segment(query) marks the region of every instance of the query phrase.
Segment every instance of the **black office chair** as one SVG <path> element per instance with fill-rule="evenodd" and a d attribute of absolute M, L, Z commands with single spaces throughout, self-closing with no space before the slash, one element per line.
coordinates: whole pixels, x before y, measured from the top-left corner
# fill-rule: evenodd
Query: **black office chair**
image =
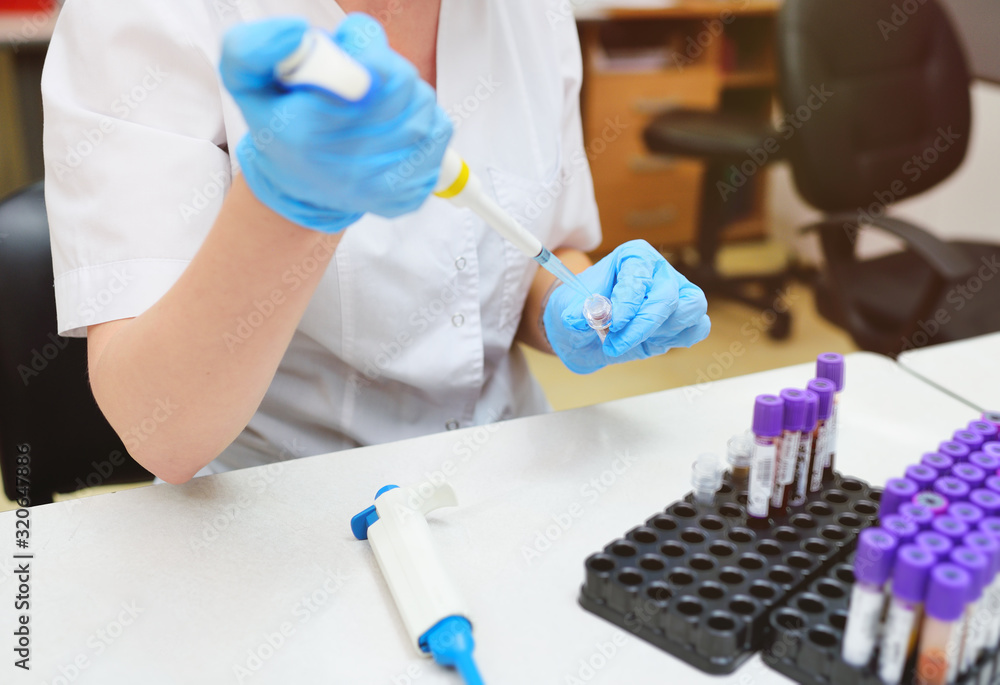
<path fill-rule="evenodd" d="M 96 405 L 87 380 L 86 340 L 57 337 L 52 263 L 42 184 L 38 183 L 0 200 L 0 468 L 5 494 L 11 501 L 26 497 L 31 505 L 50 503 L 54 492 L 70 492 L 87 486 L 142 481 L 153 477 L 129 457 L 123 445 Z M 18 478 L 18 456 L 26 451 L 30 456 L 30 473 Z"/>
<path fill-rule="evenodd" d="M 824 220 L 802 230 L 818 233 L 826 262 L 815 283 L 819 312 L 848 331 L 860 348 L 894 356 L 904 350 L 1000 330 L 1000 278 L 992 278 L 998 246 L 940 240 L 913 224 L 884 216 L 886 205 L 925 191 L 949 176 L 964 160 L 971 127 L 968 68 L 951 22 L 936 0 L 926 0 L 898 31 L 884 34 L 886 21 L 892 21 L 894 0 L 785 0 L 779 15 L 778 35 L 780 92 L 784 111 L 800 124 L 789 137 L 738 116 L 719 117 L 708 112 L 674 112 L 660 117 L 647 129 L 646 141 L 655 150 L 671 152 L 679 140 L 695 152 L 701 140 L 708 149 L 726 148 L 730 153 L 760 147 L 771 137 L 780 142 L 779 156 L 789 158 L 798 190 L 809 203 L 826 213 Z M 856 258 L 857 233 L 868 226 L 900 237 L 907 247 L 903 252 L 863 262 Z M 818 99 L 815 89 L 825 87 L 832 94 Z"/>

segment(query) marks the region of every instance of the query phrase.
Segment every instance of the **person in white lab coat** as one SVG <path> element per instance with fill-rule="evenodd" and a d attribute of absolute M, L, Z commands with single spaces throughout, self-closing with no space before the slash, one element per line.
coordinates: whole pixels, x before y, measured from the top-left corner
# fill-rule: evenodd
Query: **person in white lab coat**
<path fill-rule="evenodd" d="M 68 0 L 53 37 L 43 75 L 47 205 L 51 230 L 60 335 L 88 336 L 91 382 L 97 401 L 133 456 L 161 479 L 177 483 L 198 475 L 542 412 L 549 408 L 514 341 L 553 351 L 576 372 L 694 344 L 709 333 L 704 296 L 645 243 L 628 243 L 592 267 L 584 252 L 600 244 L 600 230 L 580 124 L 580 54 L 574 23 L 556 1 L 490 0 L 236 0 L 115 3 L 108 0 Z M 612 298 L 616 316 L 603 346 L 579 315 L 581 299 L 498 236 L 473 214 L 429 196 L 449 142 L 460 152 L 497 200 L 591 286 Z M 335 39 L 375 74 L 375 89 L 356 107 L 317 91 L 287 91 L 273 82 L 273 66 L 296 46 L 308 23 L 336 30 Z"/>

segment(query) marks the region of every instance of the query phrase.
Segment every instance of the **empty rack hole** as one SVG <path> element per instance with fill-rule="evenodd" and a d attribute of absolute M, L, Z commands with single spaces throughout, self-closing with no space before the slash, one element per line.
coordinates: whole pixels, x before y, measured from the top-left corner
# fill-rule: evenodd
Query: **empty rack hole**
<path fill-rule="evenodd" d="M 709 548 L 709 552 L 716 556 L 723 557 L 730 556 L 736 552 L 736 547 L 730 543 L 722 541 L 716 541 L 711 544 Z"/>
<path fill-rule="evenodd" d="M 838 526 L 834 526 L 830 525 L 823 528 L 821 532 L 821 536 L 829 540 L 837 541 L 844 540 L 847 536 L 846 530 Z"/>
<path fill-rule="evenodd" d="M 725 503 L 719 507 L 719 513 L 723 516 L 732 518 L 733 517 L 738 517 L 742 516 L 743 512 L 742 508 L 736 504 L 732 503 Z"/>
<path fill-rule="evenodd" d="M 799 540 L 799 534 L 793 529 L 785 527 L 781 527 L 774 531 L 774 535 L 776 539 L 782 542 L 795 542 Z"/>
<path fill-rule="evenodd" d="M 838 642 L 837 637 L 833 632 L 827 629 L 819 628 L 814 628 L 808 632 L 808 636 L 809 640 L 818 646 L 826 648 L 835 646 Z"/>
<path fill-rule="evenodd" d="M 681 533 L 681 539 L 686 542 L 692 544 L 697 544 L 703 542 L 706 538 L 704 533 L 696 529 L 687 529 Z"/>
<path fill-rule="evenodd" d="M 706 516 L 701 519 L 699 523 L 703 529 L 713 531 L 721 530 L 725 526 L 725 522 L 721 518 L 713 516 Z"/>
<path fill-rule="evenodd" d="M 727 483 L 723 483 L 717 492 L 720 494 L 729 494 L 733 492 L 733 487 Z"/>
<path fill-rule="evenodd" d="M 748 501 L 748 492 L 742 492 L 737 495 L 736 500 L 738 504 L 742 505 L 746 505 Z"/>
<path fill-rule="evenodd" d="M 690 560 L 689 564 L 692 569 L 699 571 L 707 571 L 712 569 L 716 566 L 714 560 L 707 556 L 703 555 L 696 555 Z"/>
<path fill-rule="evenodd" d="M 853 568 L 848 564 L 837 566 L 834 572 L 835 577 L 843 583 L 852 584 L 855 582 L 855 576 Z"/>
<path fill-rule="evenodd" d="M 714 600 L 724 597 L 725 591 L 722 586 L 714 583 L 707 583 L 698 588 L 698 594 L 705 599 Z"/>
<path fill-rule="evenodd" d="M 737 563 L 741 567 L 748 570 L 758 570 L 764 567 L 765 561 L 763 558 L 757 555 L 747 554 L 741 557 Z"/>
<path fill-rule="evenodd" d="M 752 531 L 744 528 L 734 528 L 727 534 L 730 540 L 737 543 L 744 543 L 751 542 L 754 538 Z"/>
<path fill-rule="evenodd" d="M 760 599 L 772 599 L 777 593 L 777 587 L 771 584 L 761 581 L 756 581 L 750 588 L 749 592 L 753 596 Z"/>
<path fill-rule="evenodd" d="M 817 516 L 828 516 L 832 514 L 833 510 L 831 506 L 824 502 L 812 502 L 807 507 L 808 512 Z"/>
<path fill-rule="evenodd" d="M 837 520 L 842 525 L 849 527 L 855 527 L 860 526 L 862 522 L 859 516 L 850 512 L 844 512 L 839 515 Z"/>
<path fill-rule="evenodd" d="M 840 486 L 843 490 L 852 491 L 861 491 L 863 488 L 863 484 L 859 481 L 852 479 L 846 479 L 841 482 Z"/>
<path fill-rule="evenodd" d="M 640 560 L 639 565 L 642 569 L 650 571 L 661 571 L 666 567 L 662 560 L 655 556 L 645 556 Z"/>
<path fill-rule="evenodd" d="M 791 552 L 786 558 L 785 563 L 789 566 L 799 569 L 810 569 L 813 565 L 813 560 L 808 555 L 801 552 Z"/>
<path fill-rule="evenodd" d="M 649 522 L 651 526 L 659 530 L 666 531 L 670 531 L 677 528 L 677 522 L 672 518 L 663 514 L 653 517 Z"/>
<path fill-rule="evenodd" d="M 765 540 L 758 543 L 756 550 L 763 555 L 770 556 L 779 555 L 782 551 L 780 546 L 776 542 L 769 540 Z"/>
<path fill-rule="evenodd" d="M 736 585 L 742 583 L 746 577 L 744 573 L 736 569 L 731 568 L 721 571 L 718 578 L 724 583 L 731 585 Z"/>
<path fill-rule="evenodd" d="M 629 542 L 619 542 L 612 545 L 611 550 L 614 555 L 622 557 L 630 557 L 637 554 L 637 549 L 635 545 Z"/>
<path fill-rule="evenodd" d="M 692 598 L 688 598 L 678 603 L 677 608 L 683 614 L 689 616 L 696 616 L 701 614 L 703 608 L 700 602 Z"/>
<path fill-rule="evenodd" d="M 671 510 L 671 514 L 684 518 L 694 518 L 697 514 L 697 510 L 692 505 L 685 503 L 677 503 Z"/>
<path fill-rule="evenodd" d="M 880 502 L 882 496 L 883 490 L 878 488 L 872 488 L 869 493 L 869 498 L 877 503 Z"/>
<path fill-rule="evenodd" d="M 744 597 L 737 597 L 729 603 L 729 609 L 735 613 L 741 615 L 748 615 L 753 614 L 756 609 L 756 605 L 750 598 Z"/>
<path fill-rule="evenodd" d="M 775 614 L 775 623 L 783 629 L 796 631 L 802 629 L 806 623 L 805 617 L 799 613 L 788 609 L 782 609 Z"/>
<path fill-rule="evenodd" d="M 802 513 L 794 515 L 790 520 L 793 525 L 797 528 L 804 529 L 810 529 L 816 527 L 817 523 L 815 519 L 811 515 Z"/>
<path fill-rule="evenodd" d="M 831 548 L 830 544 L 820 539 L 809 539 L 803 545 L 803 549 L 811 554 L 822 555 L 830 554 Z"/>
<path fill-rule="evenodd" d="M 668 577 L 668 580 L 673 584 L 682 586 L 691 584 L 694 580 L 694 576 L 689 572 L 685 570 L 680 570 L 672 572 Z"/>
<path fill-rule="evenodd" d="M 801 610 L 807 613 L 817 614 L 823 612 L 825 608 L 824 602 L 817 596 L 809 594 L 802 594 L 796 600 L 796 606 Z"/>
<path fill-rule="evenodd" d="M 838 490 L 829 490 L 823 493 L 823 498 L 828 502 L 836 504 L 842 504 L 850 500 L 847 494 Z"/>
<path fill-rule="evenodd" d="M 784 585 L 790 584 L 795 581 L 795 576 L 791 570 L 789 569 L 779 567 L 771 570 L 768 575 L 768 578 L 774 582 Z"/>
<path fill-rule="evenodd" d="M 590 569 L 599 572 L 607 572 L 613 569 L 615 565 L 615 563 L 613 559 L 607 556 L 595 556 L 588 560 L 588 565 Z"/>
<path fill-rule="evenodd" d="M 647 597 L 658 602 L 667 602 L 673 595 L 671 589 L 665 584 L 659 581 L 658 581 L 651 584 L 646 590 Z"/>
<path fill-rule="evenodd" d="M 675 542 L 668 542 L 661 546 L 660 550 L 663 555 L 674 558 L 683 556 L 687 553 L 687 549 L 682 544 Z"/>
<path fill-rule="evenodd" d="M 653 530 L 646 528 L 641 528 L 632 531 L 629 536 L 635 541 L 641 544 L 651 544 L 657 542 L 657 535 Z"/>
<path fill-rule="evenodd" d="M 846 593 L 843 587 L 838 583 L 828 580 L 823 580 L 817 584 L 816 589 L 819 594 L 830 599 L 838 599 L 844 597 Z"/>
<path fill-rule="evenodd" d="M 635 586 L 641 584 L 643 581 L 643 576 L 638 571 L 626 570 L 619 574 L 618 580 L 625 585 L 630 586 Z"/>
<path fill-rule="evenodd" d="M 877 505 L 875 503 L 867 501 L 860 501 L 854 504 L 854 510 L 859 513 L 865 515 L 871 515 L 876 513 L 878 509 Z"/>
<path fill-rule="evenodd" d="M 709 628 L 716 631 L 731 631 L 736 627 L 736 623 L 734 619 L 725 615 L 715 614 L 706 622 Z"/>
<path fill-rule="evenodd" d="M 848 615 L 843 612 L 835 612 L 829 616 L 829 622 L 832 627 L 843 632 L 846 626 Z"/>

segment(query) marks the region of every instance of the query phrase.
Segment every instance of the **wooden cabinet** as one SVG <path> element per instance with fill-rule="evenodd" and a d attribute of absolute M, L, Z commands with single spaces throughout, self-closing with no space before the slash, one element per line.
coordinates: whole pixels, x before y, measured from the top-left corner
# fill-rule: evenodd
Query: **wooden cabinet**
<path fill-rule="evenodd" d="M 680 0 L 674 6 L 654 9 L 631 9 L 624 7 L 587 12 L 577 17 L 584 60 L 584 83 L 581 98 L 585 143 L 591 165 L 604 234 L 600 254 L 629 239 L 642 238 L 665 251 L 691 245 L 695 240 L 700 204 L 703 164 L 695 159 L 667 157 L 648 153 L 642 138 L 643 129 L 656 115 L 676 107 L 748 112 L 763 118 L 770 117 L 775 77 L 774 24 L 778 3 L 773 0 Z M 743 191 L 742 201 L 734 203 L 726 236 L 736 238 L 756 237 L 764 234 L 765 173 L 759 173 Z"/>

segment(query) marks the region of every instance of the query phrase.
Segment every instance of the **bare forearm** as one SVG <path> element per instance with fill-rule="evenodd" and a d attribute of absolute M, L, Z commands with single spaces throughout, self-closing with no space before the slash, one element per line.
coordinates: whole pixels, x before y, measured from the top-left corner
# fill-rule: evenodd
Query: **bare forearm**
<path fill-rule="evenodd" d="M 544 310 L 545 300 L 550 288 L 555 281 L 555 277 L 545 269 L 539 268 L 530 288 L 525 304 L 516 339 L 534 348 L 547 353 L 553 353 L 540 322 L 541 316 Z M 573 273 L 580 273 L 592 264 L 590 258 L 582 251 L 572 248 L 558 248 L 553 252 Z"/>
<path fill-rule="evenodd" d="M 88 344 L 91 382 L 98 403 L 134 458 L 159 477 L 171 482 L 184 482 L 228 446 L 251 419 L 270 383 L 321 276 L 333 254 L 339 237 L 320 234 L 293 224 L 261 205 L 238 176 L 205 243 L 174 286 L 153 306 L 138 317 L 90 327 Z"/>

